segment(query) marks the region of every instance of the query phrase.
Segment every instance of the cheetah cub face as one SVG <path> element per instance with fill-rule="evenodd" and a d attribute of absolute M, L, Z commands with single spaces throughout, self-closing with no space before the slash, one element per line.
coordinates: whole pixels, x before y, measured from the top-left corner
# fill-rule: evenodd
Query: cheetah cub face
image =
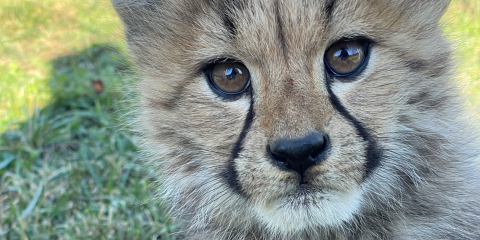
<path fill-rule="evenodd" d="M 172 206 L 173 214 L 179 214 L 186 222 L 186 234 L 201 239 L 316 239 L 352 234 L 370 224 L 377 231 L 389 231 L 385 223 L 405 221 L 404 207 L 413 203 L 430 171 L 451 167 L 465 155 L 460 144 L 462 125 L 456 120 L 459 113 L 455 90 L 450 83 L 450 50 L 437 24 L 449 1 L 374 0 L 370 1 L 330 0 L 201 1 L 175 0 L 113 0 L 114 4 L 124 23 L 127 40 L 139 73 L 140 110 L 139 115 L 149 165 L 158 172 L 164 196 Z"/>

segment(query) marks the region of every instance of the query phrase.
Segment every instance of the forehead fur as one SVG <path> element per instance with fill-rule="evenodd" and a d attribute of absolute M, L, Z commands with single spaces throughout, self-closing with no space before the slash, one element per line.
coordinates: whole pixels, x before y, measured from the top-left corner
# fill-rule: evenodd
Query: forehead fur
<path fill-rule="evenodd" d="M 406 41 L 432 37 L 423 35 L 430 33 L 429 29 L 434 28 L 450 1 L 416 0 L 379 0 L 363 1 L 333 0 L 320 1 L 306 0 L 300 1 L 286 0 L 280 1 L 276 0 L 258 1 L 242 0 L 232 1 L 206 0 L 202 1 L 168 0 L 157 1 L 147 0 L 136 1 L 132 0 L 114 0 L 113 2 L 125 25 L 127 38 L 138 63 L 145 67 L 150 66 L 165 73 L 177 71 L 170 66 L 165 66 L 165 62 L 177 63 L 194 71 L 201 62 L 186 60 L 184 56 L 199 57 L 203 54 L 210 58 L 214 55 L 227 55 L 239 51 L 252 54 L 252 58 L 263 59 L 262 53 L 271 53 L 270 49 L 281 49 L 287 51 L 294 49 L 310 54 L 316 53 L 317 48 L 323 48 L 326 40 L 363 34 L 377 41 L 383 33 L 394 32 L 403 34 Z M 246 45 L 250 42 L 258 48 L 263 48 L 263 51 L 250 52 L 253 49 L 239 49 L 237 42 Z M 181 53 L 196 51 L 198 55 Z"/>

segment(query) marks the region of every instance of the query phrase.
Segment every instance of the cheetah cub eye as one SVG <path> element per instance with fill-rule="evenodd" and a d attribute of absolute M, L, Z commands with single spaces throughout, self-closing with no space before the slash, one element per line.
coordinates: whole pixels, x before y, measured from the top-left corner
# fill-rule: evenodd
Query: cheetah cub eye
<path fill-rule="evenodd" d="M 365 68 L 368 62 L 369 45 L 369 41 L 359 40 L 340 40 L 331 45 L 327 50 L 324 57 L 324 61 L 326 66 L 327 71 L 333 76 L 347 78 L 356 76 L 362 72 Z"/>
<path fill-rule="evenodd" d="M 226 97 L 231 97 L 239 95 L 244 92 L 249 88 L 250 82 L 250 74 L 247 68 L 241 63 L 237 61 L 229 60 L 225 60 L 220 62 L 215 62 L 206 67 L 206 75 L 208 79 L 209 84 L 213 91 L 221 96 Z"/>

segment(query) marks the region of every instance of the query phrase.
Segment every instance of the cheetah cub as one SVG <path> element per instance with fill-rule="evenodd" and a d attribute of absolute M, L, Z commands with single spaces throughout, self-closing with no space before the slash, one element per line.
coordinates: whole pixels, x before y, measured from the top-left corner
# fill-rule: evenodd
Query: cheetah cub
<path fill-rule="evenodd" d="M 151 0 L 112 0 L 124 24 L 127 42 L 137 68 L 139 100 L 138 120 L 148 165 L 158 173 L 161 194 L 171 207 L 171 214 L 178 217 L 183 227 L 178 236 L 187 239 L 278 239 L 282 240 L 361 239 L 480 239 L 480 175 L 476 162 L 479 156 L 476 127 L 469 127 L 458 92 L 452 81 L 452 53 L 438 23 L 450 1 L 443 0 Z"/>

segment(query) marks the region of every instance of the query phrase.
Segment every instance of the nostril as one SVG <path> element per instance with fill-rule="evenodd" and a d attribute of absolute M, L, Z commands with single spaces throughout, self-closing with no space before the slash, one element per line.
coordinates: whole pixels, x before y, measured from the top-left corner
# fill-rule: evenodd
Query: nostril
<path fill-rule="evenodd" d="M 277 159 L 275 160 L 277 160 L 284 163 L 287 163 L 287 159 L 285 157 L 275 154 L 272 155 Z"/>

